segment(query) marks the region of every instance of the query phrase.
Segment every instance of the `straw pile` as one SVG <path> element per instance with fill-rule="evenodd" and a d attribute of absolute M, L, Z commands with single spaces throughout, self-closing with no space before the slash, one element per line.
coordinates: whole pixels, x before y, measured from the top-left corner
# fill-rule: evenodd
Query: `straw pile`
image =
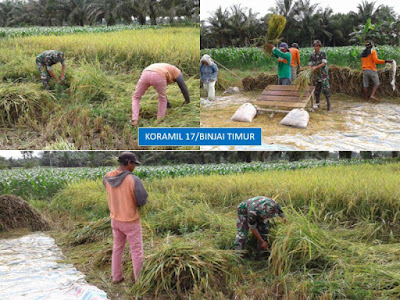
<path fill-rule="evenodd" d="M 331 93 L 343 93 L 351 96 L 362 97 L 363 93 L 362 80 L 362 71 L 355 70 L 345 67 L 340 67 L 333 65 L 329 66 L 330 89 Z M 277 75 L 272 75 L 260 74 L 256 77 L 247 77 L 242 80 L 243 86 L 245 90 L 263 90 L 267 86 L 271 84 L 277 84 Z M 381 84 L 377 92 L 377 96 L 383 96 L 398 97 L 400 94 L 398 90 L 393 91 L 391 86 L 392 76 L 392 71 L 388 69 L 379 69 L 378 73 Z M 400 77 L 399 70 L 396 71 L 396 85 L 400 85 Z"/>
<path fill-rule="evenodd" d="M 26 201 L 21 198 L 17 196 L 11 195 L 2 195 L 0 198 L 0 231 L 7 231 L 12 229 L 21 228 L 29 228 L 32 230 L 37 231 L 46 230 L 50 229 L 48 222 L 42 217 L 40 213 L 30 206 Z"/>

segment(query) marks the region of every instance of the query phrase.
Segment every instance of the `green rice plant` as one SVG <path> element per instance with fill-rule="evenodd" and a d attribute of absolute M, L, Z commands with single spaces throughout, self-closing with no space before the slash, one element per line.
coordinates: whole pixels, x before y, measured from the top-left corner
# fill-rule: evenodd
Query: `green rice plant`
<path fill-rule="evenodd" d="M 150 292 L 155 294 L 156 297 L 163 294 L 167 294 L 171 297 L 180 296 L 192 292 L 194 288 L 200 289 L 204 291 L 216 286 L 222 286 L 230 279 L 228 278 L 238 273 L 237 267 L 240 260 L 237 254 L 232 251 L 222 250 L 218 250 L 180 239 L 175 239 L 171 241 L 164 241 L 163 245 L 159 248 L 147 258 L 141 271 L 140 278 L 132 291 L 136 295 L 143 295 Z"/>
<path fill-rule="evenodd" d="M 269 56 L 272 52 L 273 51 L 271 49 L 267 47 L 267 44 L 274 44 L 274 45 L 280 42 L 281 38 L 280 37 L 286 25 L 286 18 L 280 15 L 277 15 L 273 14 L 270 18 L 269 22 L 268 23 L 268 27 L 266 39 L 263 48 L 264 52 L 268 54 Z"/>

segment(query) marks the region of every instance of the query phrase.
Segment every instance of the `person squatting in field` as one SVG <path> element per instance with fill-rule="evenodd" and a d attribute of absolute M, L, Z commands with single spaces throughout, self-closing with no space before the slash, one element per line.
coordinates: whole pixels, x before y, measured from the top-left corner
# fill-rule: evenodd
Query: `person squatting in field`
<path fill-rule="evenodd" d="M 291 65 L 291 82 L 294 82 L 300 69 L 300 53 L 299 46 L 297 43 L 293 43 L 291 48 L 289 48 L 289 52 L 290 52 L 292 57 L 290 67 Z M 296 62 L 297 64 L 297 69 L 296 66 Z"/>
<path fill-rule="evenodd" d="M 48 89 L 49 85 L 48 86 L 51 76 L 55 79 L 57 83 L 61 84 L 61 81 L 65 79 L 64 75 L 66 67 L 65 60 L 63 52 L 56 50 L 47 50 L 39 54 L 36 58 L 36 64 L 40 73 L 41 79 L 42 84 L 44 89 Z M 61 63 L 62 67 L 59 79 L 52 70 L 52 66 L 57 63 Z"/>
<path fill-rule="evenodd" d="M 143 264 L 143 252 L 142 229 L 140 219 L 139 208 L 147 203 L 147 193 L 140 179 L 131 173 L 140 163 L 132 152 L 124 152 L 119 155 L 118 160 L 119 164 L 118 168 L 107 173 L 103 180 L 103 186 L 107 189 L 108 199 L 108 205 L 110 212 L 112 232 L 114 240 L 111 265 L 113 282 L 118 283 L 124 280 L 122 272 L 122 257 L 126 241 L 127 239 L 130 246 L 135 283 L 138 279 L 138 276 Z"/>
<path fill-rule="evenodd" d="M 371 80 L 374 85 L 371 94 L 370 98 L 377 101 L 378 100 L 375 96 L 376 91 L 380 84 L 380 83 L 377 71 L 376 64 L 393 63 L 393 60 L 382 60 L 378 58 L 376 51 L 372 49 L 373 45 L 372 41 L 366 41 L 365 45 L 366 47 L 361 54 L 361 59 L 363 74 L 363 83 L 364 99 L 368 100 L 368 95 L 369 81 Z"/>
<path fill-rule="evenodd" d="M 291 81 L 291 68 L 290 66 L 292 57 L 288 49 L 288 45 L 285 43 L 281 43 L 279 47 L 279 51 L 273 44 L 268 44 L 267 47 L 269 47 L 272 51 L 273 55 L 278 58 L 278 85 L 290 85 Z"/>
<path fill-rule="evenodd" d="M 190 95 L 182 74 L 178 68 L 172 65 L 165 63 L 155 63 L 144 69 L 138 82 L 132 100 L 132 126 L 138 125 L 140 107 L 139 103 L 143 95 L 150 86 L 154 87 L 158 94 L 158 108 L 157 119 L 164 118 L 168 103 L 166 92 L 167 85 L 171 84 L 175 82 L 177 83 L 185 100 L 184 104 L 190 103 Z"/>
<path fill-rule="evenodd" d="M 203 87 L 207 92 L 207 100 L 211 100 L 210 101 L 214 100 L 215 96 L 215 85 L 217 80 L 218 72 L 218 68 L 217 66 L 209 55 L 205 54 L 206 55 L 203 55 L 200 61 L 200 83 L 204 84 L 203 85 Z"/>
<path fill-rule="evenodd" d="M 328 70 L 328 65 L 327 67 L 328 62 L 326 53 L 320 50 L 322 45 L 321 41 L 315 40 L 313 44 L 315 52 L 310 54 L 308 66 L 313 70 L 313 76 L 315 88 L 316 107 L 319 107 L 320 103 L 321 91 L 325 95 L 327 103 L 327 110 L 331 112 L 330 93 L 329 77 Z"/>
<path fill-rule="evenodd" d="M 285 215 L 280 205 L 275 201 L 264 196 L 256 196 L 240 203 L 237 209 L 238 218 L 237 219 L 237 234 L 234 243 L 234 250 L 243 250 L 247 237 L 249 229 L 250 229 L 257 240 L 257 252 L 261 253 L 269 248 L 268 241 L 268 237 L 270 226 L 269 220 L 277 216 L 285 219 Z"/>

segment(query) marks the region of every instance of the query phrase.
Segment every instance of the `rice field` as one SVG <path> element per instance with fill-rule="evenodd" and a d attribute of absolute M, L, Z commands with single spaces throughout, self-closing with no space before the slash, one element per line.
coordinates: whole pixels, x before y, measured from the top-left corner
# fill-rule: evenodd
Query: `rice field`
<path fill-rule="evenodd" d="M 255 68 L 267 69 L 275 67 L 276 69 L 276 59 L 272 56 L 267 55 L 259 48 L 238 48 L 229 47 L 225 48 L 205 49 L 201 49 L 201 54 L 208 54 L 217 61 L 227 67 L 230 68 L 246 69 Z M 345 47 L 322 47 L 321 51 L 326 52 L 329 64 L 349 67 L 355 69 L 361 69 L 361 62 L 360 55 L 364 47 L 358 46 L 347 46 Z M 393 59 L 397 61 L 400 59 L 400 51 L 397 47 L 391 46 L 378 46 L 374 49 L 377 51 L 379 59 Z M 300 58 L 301 66 L 306 66 L 308 62 L 309 56 L 314 51 L 314 47 L 300 48 Z"/>
<path fill-rule="evenodd" d="M 107 196 L 100 180 L 85 180 L 72 183 L 61 190 L 49 201 L 30 201 L 58 225 L 53 234 L 70 262 L 86 273 L 88 282 L 96 285 L 106 291 L 109 297 L 124 299 L 140 296 L 147 298 L 244 299 L 397 299 L 400 291 L 399 203 L 400 163 L 393 162 L 385 164 L 370 164 L 327 166 L 315 168 L 300 168 L 289 171 L 283 170 L 262 170 L 253 172 L 224 175 L 220 174 L 157 178 L 143 182 L 149 193 L 149 204 L 141 210 L 145 257 L 145 262 L 137 285 L 132 284 L 130 278 L 132 270 L 130 256 L 126 251 L 123 260 L 125 283 L 121 285 L 110 285 L 112 236 L 107 205 Z M 289 222 L 285 224 L 277 219 L 270 232 L 271 251 L 269 258 L 260 261 L 256 259 L 254 238 L 250 237 L 243 257 L 231 250 L 236 231 L 236 207 L 241 201 L 257 195 L 273 196 L 282 206 Z"/>
<path fill-rule="evenodd" d="M 161 122 L 156 120 L 158 97 L 154 89 L 150 88 L 142 98 L 139 127 L 197 127 L 199 123 L 199 82 L 198 67 L 199 45 L 199 29 L 190 27 L 158 28 L 132 29 L 105 33 L 98 32 L 58 35 L 43 35 L 2 39 L 0 54 L 0 135 L 5 138 L 0 139 L 0 148 L 5 149 L 45 149 L 55 150 L 64 149 L 66 144 L 71 149 L 138 149 L 137 130 L 129 125 L 132 111 L 131 99 L 142 70 L 147 66 L 156 62 L 166 62 L 177 66 L 182 72 L 190 93 L 191 103 L 182 107 L 184 99 L 177 85 L 173 84 L 167 87 L 167 95 L 172 107 Z M 56 49 L 64 52 L 67 68 L 63 85 L 57 84 L 54 80 L 50 80 L 50 90 L 43 91 L 35 61 L 36 56 L 45 50 Z M 56 74 L 60 74 L 61 68 L 59 64 L 53 67 Z"/>
<path fill-rule="evenodd" d="M 84 180 L 94 180 L 102 178 L 105 174 L 115 168 L 112 167 L 88 168 L 42 168 L 38 167 L 30 169 L 22 169 L 0 170 L 0 194 L 14 194 L 28 198 L 43 199 L 47 199 L 52 196 L 68 184 L 78 182 Z M 140 166 L 135 169 L 134 174 L 145 180 L 151 180 L 169 177 L 179 177 L 203 175 L 223 175 L 274 170 L 288 171 L 292 170 L 314 168 L 328 166 L 333 166 L 367 164 L 378 165 L 386 163 L 391 161 L 380 158 L 369 160 L 356 159 L 348 160 L 307 160 L 291 162 L 286 161 L 274 162 L 260 162 L 229 164 L 185 164 L 170 166 Z"/>

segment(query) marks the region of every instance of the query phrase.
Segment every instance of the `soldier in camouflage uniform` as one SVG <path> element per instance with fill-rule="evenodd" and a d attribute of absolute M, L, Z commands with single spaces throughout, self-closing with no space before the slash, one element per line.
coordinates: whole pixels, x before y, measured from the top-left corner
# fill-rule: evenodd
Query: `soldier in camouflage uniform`
<path fill-rule="evenodd" d="M 313 69 L 314 73 L 313 79 L 315 87 L 316 104 L 318 108 L 319 107 L 321 92 L 322 91 L 326 98 L 327 104 L 327 110 L 329 111 L 331 110 L 330 97 L 330 92 L 329 77 L 327 63 L 328 63 L 326 53 L 319 50 L 323 44 L 318 40 L 314 40 L 314 46 L 315 52 L 310 55 L 308 65 Z"/>
<path fill-rule="evenodd" d="M 234 250 L 243 250 L 247 238 L 249 227 L 257 240 L 257 248 L 258 252 L 268 249 L 268 237 L 270 224 L 268 219 L 274 218 L 276 216 L 285 217 L 280 205 L 272 199 L 262 196 L 258 196 L 241 202 L 237 208 L 238 215 L 237 224 L 237 229 L 238 231 L 234 243 Z"/>
<path fill-rule="evenodd" d="M 52 77 L 60 84 L 63 79 L 64 81 L 65 66 L 65 60 L 63 52 L 55 50 L 47 50 L 39 54 L 36 58 L 36 64 L 40 73 L 42 83 L 44 88 L 47 89 L 50 78 Z M 55 75 L 52 69 L 52 65 L 58 63 L 62 63 L 62 70 L 59 78 Z"/>

